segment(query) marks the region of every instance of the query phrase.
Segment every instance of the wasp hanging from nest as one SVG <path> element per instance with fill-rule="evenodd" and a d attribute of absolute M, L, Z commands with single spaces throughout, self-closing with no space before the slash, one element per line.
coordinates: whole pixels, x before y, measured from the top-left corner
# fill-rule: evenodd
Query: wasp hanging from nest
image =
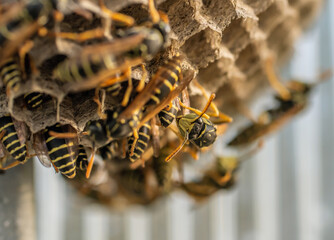
<path fill-rule="evenodd" d="M 270 58 L 266 63 L 266 69 L 268 80 L 273 87 L 279 94 L 275 96 L 278 106 L 263 112 L 260 116 L 258 121 L 252 124 L 243 130 L 228 143 L 229 146 L 237 146 L 252 143 L 261 138 L 276 131 L 307 107 L 309 103 L 309 95 L 314 87 L 328 77 L 331 73 L 328 71 L 323 73 L 315 83 L 307 83 L 294 80 L 287 82 L 286 86 L 282 85 L 275 73 L 273 63 Z"/>

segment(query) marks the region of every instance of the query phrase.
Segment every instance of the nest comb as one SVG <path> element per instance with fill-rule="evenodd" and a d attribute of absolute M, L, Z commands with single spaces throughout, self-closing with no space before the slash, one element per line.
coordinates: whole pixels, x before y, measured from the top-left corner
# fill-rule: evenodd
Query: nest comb
<path fill-rule="evenodd" d="M 183 66 L 194 74 L 207 91 L 216 93 L 216 102 L 219 108 L 226 110 L 231 102 L 248 100 L 260 88 L 267 86 L 264 68 L 264 61 L 270 57 L 281 63 L 291 54 L 294 42 L 303 30 L 319 11 L 322 1 L 316 0 L 163 0 L 157 1 L 158 9 L 168 14 L 172 31 L 171 36 L 171 44 L 164 57 L 172 56 L 176 51 L 181 51 L 185 57 Z M 26 122 L 33 134 L 57 122 L 55 104 L 52 102 L 33 112 L 22 108 L 22 94 L 36 91 L 49 94 L 58 100 L 60 107 L 60 123 L 65 124 L 70 124 L 79 131 L 83 129 L 87 121 L 98 118 L 95 104 L 92 100 L 93 92 L 68 96 L 66 90 L 55 82 L 50 80 L 50 75 L 47 70 L 49 66 L 63 54 L 71 55 L 80 50 L 74 43 L 60 43 L 55 39 L 35 40 L 35 46 L 30 53 L 37 66 L 41 70 L 41 74 L 38 78 L 26 82 L 19 91 L 7 98 L 3 91 L 0 95 L 0 114 L 10 112 L 15 119 Z M 113 1 L 105 1 L 107 7 L 114 11 L 122 12 L 134 17 L 139 22 L 148 16 L 146 0 L 115 0 Z M 62 29 L 75 32 L 86 28 L 80 19 L 74 16 L 61 25 Z M 154 59 L 147 67 L 151 74 L 161 62 L 161 59 Z M 104 189 L 110 180 L 101 185 L 101 189 L 96 187 L 97 192 L 109 192 Z M 89 28 L 100 23 L 92 21 Z"/>

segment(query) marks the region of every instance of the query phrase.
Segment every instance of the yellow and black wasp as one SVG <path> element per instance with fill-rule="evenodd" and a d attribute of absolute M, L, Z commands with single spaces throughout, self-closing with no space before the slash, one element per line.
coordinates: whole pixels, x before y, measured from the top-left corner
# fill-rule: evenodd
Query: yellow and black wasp
<path fill-rule="evenodd" d="M 54 125 L 49 127 L 34 135 L 34 149 L 39 159 L 48 158 L 55 168 L 56 172 L 60 171 L 64 175 L 69 178 L 74 178 L 76 175 L 76 163 L 78 155 L 78 148 L 77 139 L 73 138 L 61 137 L 62 133 L 72 132 L 74 131 L 71 126 L 67 125 L 62 126 L 58 123 Z"/>
<path fill-rule="evenodd" d="M 189 107 L 185 105 L 180 101 L 180 105 L 186 109 L 194 112 L 178 116 L 177 115 L 176 122 L 177 126 L 183 140 L 183 141 L 166 159 L 166 161 L 170 161 L 184 146 L 188 141 L 198 148 L 201 148 L 211 146 L 215 142 L 217 135 L 217 131 L 216 127 L 214 123 L 220 124 L 225 123 L 229 123 L 233 119 L 219 112 L 215 105 L 211 106 L 214 98 L 216 94 L 211 94 L 206 105 L 202 111 Z M 209 116 L 219 117 L 219 120 L 213 122 L 209 120 Z M 214 112 L 212 113 L 205 114 L 209 107 L 210 108 L 214 109 Z M 207 97 L 206 92 L 203 96 Z"/>
<path fill-rule="evenodd" d="M 27 151 L 26 139 L 27 135 L 27 129 L 23 122 L 19 122 L 14 119 L 8 114 L 0 117 L 0 127 L 1 151 L 4 158 L 7 152 L 15 161 L 5 167 L 1 166 L 1 169 L 4 170 L 17 166 L 19 164 L 24 164 L 30 157 Z"/>

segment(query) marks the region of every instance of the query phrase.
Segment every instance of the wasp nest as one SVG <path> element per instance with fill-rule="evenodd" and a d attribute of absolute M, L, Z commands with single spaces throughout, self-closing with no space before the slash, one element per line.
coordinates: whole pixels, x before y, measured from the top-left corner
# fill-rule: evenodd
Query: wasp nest
<path fill-rule="evenodd" d="M 226 110 L 234 102 L 251 98 L 255 91 L 267 85 L 264 68 L 265 61 L 269 58 L 274 59 L 279 63 L 288 57 L 292 50 L 293 44 L 303 29 L 314 17 L 319 10 L 322 1 L 315 0 L 162 0 L 156 2 L 158 9 L 168 15 L 171 30 L 169 34 L 170 44 L 167 49 L 145 63 L 149 73 L 147 79 L 155 72 L 162 62 L 178 53 L 182 55 L 182 70 L 188 78 L 197 78 L 207 91 L 216 93 L 215 101 L 219 108 Z M 55 66 L 66 59 L 75 58 L 86 46 L 100 42 L 96 38 L 80 43 L 48 34 L 45 38 L 38 36 L 32 38 L 34 45 L 28 54 L 36 69 L 20 87 L 17 91 L 11 91 L 9 95 L 2 91 L 0 97 L 0 115 L 10 113 L 15 119 L 26 123 L 31 133 L 36 133 L 58 122 L 63 125 L 69 124 L 79 133 L 83 131 L 88 121 L 98 119 L 97 106 L 93 99 L 95 94 L 94 90 L 86 91 L 73 91 L 65 84 L 54 79 L 53 72 Z M 62 21 L 48 23 L 47 28 L 54 29 L 63 32 L 80 32 L 92 29 L 107 24 L 104 20 L 96 16 L 100 9 L 96 3 L 87 0 L 76 3 L 70 8 L 60 6 L 59 10 L 64 13 L 65 17 Z M 118 193 L 115 186 L 121 181 L 121 175 L 136 175 L 137 182 L 143 182 L 145 178 L 149 178 L 151 169 L 160 168 L 152 165 L 146 169 L 132 171 L 126 170 L 114 178 L 115 169 L 112 163 L 102 169 L 97 168 L 96 172 L 100 171 L 100 177 L 93 178 L 88 182 L 78 177 L 73 183 L 81 187 L 83 192 L 93 187 L 93 194 L 108 201 L 111 197 Z M 131 16 L 136 20 L 136 24 L 141 24 L 149 18 L 147 0 L 114 0 L 116 1 L 104 1 L 108 9 Z M 40 107 L 32 110 L 26 107 L 23 95 L 33 92 L 44 93 L 53 98 Z M 111 109 L 119 103 L 119 99 L 106 98 L 105 109 Z M 171 187 L 171 183 L 167 183 L 170 176 L 157 180 L 158 185 Z M 132 72 L 133 77 L 138 79 L 143 74 L 139 67 Z M 125 183 L 123 187 L 132 184 L 135 192 L 142 192 L 141 186 L 136 187 L 134 183 Z M 172 172 L 167 168 L 162 168 L 165 176 L 169 176 Z M 83 142 L 84 146 L 91 147 L 92 144 Z M 195 90 L 189 93 L 193 96 L 198 92 Z M 124 201 L 124 197 L 119 197 L 120 201 L 114 198 L 118 202 Z M 85 6 L 85 11 L 80 11 L 80 6 Z M 112 28 L 122 27 L 115 26 L 111 23 Z M 154 198 L 150 195 L 147 199 Z M 166 164 L 162 162 L 160 167 Z"/>

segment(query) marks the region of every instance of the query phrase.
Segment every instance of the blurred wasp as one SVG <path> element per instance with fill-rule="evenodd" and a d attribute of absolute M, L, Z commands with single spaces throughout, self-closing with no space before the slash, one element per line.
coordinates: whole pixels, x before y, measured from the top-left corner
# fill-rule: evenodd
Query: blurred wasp
<path fill-rule="evenodd" d="M 1 64 L 18 51 L 22 62 L 25 54 L 33 45 L 32 41 L 28 40 L 31 37 L 38 32 L 40 36 L 45 36 L 47 32 L 43 26 L 47 24 L 52 13 L 55 18 L 60 19 L 62 15 L 57 10 L 57 0 L 48 0 L 44 1 L 36 0 L 32 0 L 25 4 L 17 3 L 10 7 L 0 18 L 0 46 L 2 54 L 0 63 Z"/>
<path fill-rule="evenodd" d="M 319 80 L 314 83 L 309 84 L 298 81 L 293 80 L 287 83 L 286 87 L 282 88 L 287 94 L 282 93 L 274 97 L 278 101 L 278 106 L 272 109 L 267 110 L 260 114 L 259 121 L 256 122 L 247 127 L 243 130 L 227 144 L 230 146 L 237 146 L 245 144 L 249 144 L 263 137 L 276 131 L 280 128 L 295 116 L 299 113 L 306 108 L 309 102 L 309 96 L 314 86 L 328 77 L 332 73 L 328 72 L 324 72 L 319 78 Z M 272 81 L 278 81 L 276 76 L 271 71 L 269 75 L 268 73 L 268 78 L 272 79 L 275 78 L 275 80 L 269 80 Z"/>
<path fill-rule="evenodd" d="M 78 155 L 78 148 L 77 139 L 73 138 L 62 138 L 61 134 L 65 132 L 74 132 L 74 129 L 69 125 L 65 125 L 63 126 L 58 123 L 54 125 L 49 127 L 34 135 L 34 149 L 39 159 L 48 159 L 53 165 L 57 173 L 59 171 L 64 175 L 69 178 L 74 178 L 76 175 L 76 167 Z M 85 162 L 83 155 L 80 155 L 79 161 Z M 80 168 L 86 163 L 79 164 Z"/>
<path fill-rule="evenodd" d="M 151 17 L 151 22 L 145 25 L 129 28 L 118 33 L 119 38 L 109 42 L 85 47 L 80 55 L 76 58 L 69 59 L 58 65 L 54 72 L 55 77 L 60 80 L 68 83 L 69 91 L 77 91 L 94 88 L 102 84 L 105 86 L 128 80 L 129 82 L 128 89 L 126 93 L 125 99 L 128 99 L 132 91 L 131 76 L 131 68 L 141 64 L 146 60 L 152 59 L 159 51 L 165 47 L 168 41 L 168 34 L 170 30 L 167 17 L 162 13 L 159 14 L 155 8 L 153 0 L 149 0 L 149 10 Z M 126 100 L 122 103 L 123 107 L 127 105 Z M 123 73 L 121 77 L 117 76 L 119 73 Z M 80 84 L 76 83 L 80 80 Z"/>
<path fill-rule="evenodd" d="M 192 196 L 197 200 L 203 200 L 208 198 L 221 189 L 229 189 L 235 186 L 237 179 L 237 174 L 239 170 L 241 165 L 252 156 L 263 146 L 262 140 L 257 146 L 246 153 L 239 157 L 233 157 L 217 156 L 215 159 L 215 163 L 213 167 L 205 172 L 202 178 L 196 181 L 186 183 L 182 184 L 182 189 Z"/>
<path fill-rule="evenodd" d="M 147 168 L 142 168 L 134 170 L 124 170 L 119 173 L 118 180 L 120 189 L 122 193 L 130 197 L 132 201 L 139 202 L 143 204 L 147 204 L 153 201 L 158 195 L 158 185 L 156 177 L 151 167 L 145 167 Z"/>
<path fill-rule="evenodd" d="M 0 77 L 2 80 L 2 82 L 6 89 L 7 97 L 10 93 L 10 91 L 12 91 L 16 92 L 19 88 L 22 83 L 22 75 L 21 70 L 18 63 L 15 58 L 11 57 L 4 61 L 0 68 Z"/>

